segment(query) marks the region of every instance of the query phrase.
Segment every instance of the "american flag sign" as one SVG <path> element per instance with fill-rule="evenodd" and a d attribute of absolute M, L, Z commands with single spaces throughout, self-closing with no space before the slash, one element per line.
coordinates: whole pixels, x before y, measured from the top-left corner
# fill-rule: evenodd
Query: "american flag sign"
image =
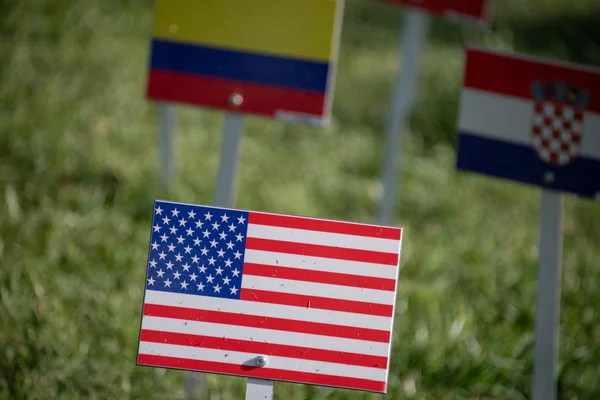
<path fill-rule="evenodd" d="M 401 244 L 402 228 L 397 228 L 161 201 L 155 201 L 137 363 L 141 365 L 182 369 L 386 393 Z M 266 356 L 266 366 L 256 365 L 258 356 Z"/>

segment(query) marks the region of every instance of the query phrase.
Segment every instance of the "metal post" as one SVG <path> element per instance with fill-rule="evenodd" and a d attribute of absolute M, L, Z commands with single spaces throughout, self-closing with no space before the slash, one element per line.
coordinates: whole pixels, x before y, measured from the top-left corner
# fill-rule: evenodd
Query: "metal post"
<path fill-rule="evenodd" d="M 383 225 L 389 225 L 393 223 L 394 217 L 394 207 L 397 190 L 397 160 L 402 158 L 402 148 L 406 119 L 412 105 L 416 83 L 418 76 L 417 70 L 419 54 L 427 32 L 429 21 L 429 16 L 420 10 L 406 10 L 402 35 L 400 52 L 402 65 L 397 74 L 388 112 L 385 131 L 385 146 L 382 170 L 383 191 L 381 201 L 379 215 L 379 222 Z"/>
<path fill-rule="evenodd" d="M 231 207 L 233 203 L 235 180 L 239 156 L 240 145 L 244 127 L 244 117 L 239 114 L 228 114 L 225 118 L 223 129 L 218 170 L 216 184 L 213 201 L 213 205 L 223 207 Z M 206 394 L 206 376 L 202 373 L 189 372 L 185 379 L 185 400 L 192 400 L 196 391 L 196 387 L 199 386 L 203 396 Z"/>
<path fill-rule="evenodd" d="M 159 179 L 160 182 L 163 187 L 168 187 L 174 173 L 173 150 L 173 139 L 175 132 L 175 127 L 176 123 L 175 118 L 175 110 L 173 106 L 167 103 L 158 103 L 159 121 L 160 130 L 159 135 L 159 152 L 160 156 Z"/>
<path fill-rule="evenodd" d="M 264 380 L 260 379 L 248 378 L 246 390 L 245 400 L 273 400 L 274 382 L 271 380 Z"/>
<path fill-rule="evenodd" d="M 562 226 L 562 193 L 549 190 L 542 190 L 539 255 L 538 278 L 538 289 L 536 310 L 534 371 L 533 378 L 533 400 L 556 400 L 557 396 L 556 368 L 558 356 L 558 333 L 560 305 L 561 270 L 563 233 Z"/>

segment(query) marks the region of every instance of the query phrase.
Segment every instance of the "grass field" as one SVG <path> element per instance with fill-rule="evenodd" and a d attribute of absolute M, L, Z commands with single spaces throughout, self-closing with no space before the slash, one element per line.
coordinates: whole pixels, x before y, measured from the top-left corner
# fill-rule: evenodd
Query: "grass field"
<path fill-rule="evenodd" d="M 135 363 L 152 204 L 154 198 L 210 204 L 216 174 L 222 114 L 179 106 L 176 144 L 177 174 L 169 192 L 157 186 L 156 107 L 143 98 L 153 2 L 137 0 L 0 0 L 0 399 L 182 399 L 184 372 L 137 367 Z M 454 172 L 455 117 L 463 64 L 462 46 L 471 43 L 600 65 L 600 6 L 593 0 L 501 1 L 494 1 L 495 17 L 491 32 L 481 32 L 434 20 L 420 67 L 419 94 L 401 164 L 403 168 L 397 224 L 405 229 L 388 399 L 525 399 L 530 397 L 540 191 L 535 188 Z M 378 179 L 383 142 L 381 131 L 391 83 L 399 61 L 397 57 L 402 11 L 370 0 L 348 0 L 332 125 L 323 130 L 249 118 L 243 148 L 235 206 L 242 208 L 372 223 L 381 189 Z M 560 399 L 595 400 L 600 399 L 600 206 L 566 195 L 562 306 L 560 325 Z M 209 386 L 225 400 L 242 398 L 245 382 L 243 378 L 209 376 Z M 314 387 L 276 383 L 275 398 L 297 400 L 325 395 Z M 371 399 L 373 395 L 336 389 L 329 399 Z"/>

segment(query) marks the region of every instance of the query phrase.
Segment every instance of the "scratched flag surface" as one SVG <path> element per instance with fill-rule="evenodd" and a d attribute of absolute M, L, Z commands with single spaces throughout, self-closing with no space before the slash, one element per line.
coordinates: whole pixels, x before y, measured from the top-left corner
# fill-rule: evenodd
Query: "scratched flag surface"
<path fill-rule="evenodd" d="M 156 201 L 154 207 L 137 363 L 141 365 L 191 370 L 379 392 L 386 392 L 401 244 L 402 229 L 397 228 L 160 201 Z M 258 356 L 266 356 L 267 363 L 263 366 L 255 364 Z"/>
<path fill-rule="evenodd" d="M 231 110 L 241 113 L 321 125 L 329 123 L 342 22 L 344 0 L 157 0 L 151 42 L 147 94 L 151 100 L 182 103 L 194 106 Z M 234 106 L 230 101 L 233 95 L 238 95 L 242 102 Z"/>

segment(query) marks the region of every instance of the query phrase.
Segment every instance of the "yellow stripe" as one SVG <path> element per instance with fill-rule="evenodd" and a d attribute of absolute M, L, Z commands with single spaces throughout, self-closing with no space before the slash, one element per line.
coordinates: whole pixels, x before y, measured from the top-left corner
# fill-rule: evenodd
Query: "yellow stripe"
<path fill-rule="evenodd" d="M 343 7 L 343 0 L 156 0 L 155 19 L 153 33 L 154 37 L 196 44 L 277 55 L 304 58 L 319 61 L 328 61 L 335 58 L 336 49 L 332 47 L 332 38 L 341 28 L 341 20 L 336 18 L 336 7 Z"/>

